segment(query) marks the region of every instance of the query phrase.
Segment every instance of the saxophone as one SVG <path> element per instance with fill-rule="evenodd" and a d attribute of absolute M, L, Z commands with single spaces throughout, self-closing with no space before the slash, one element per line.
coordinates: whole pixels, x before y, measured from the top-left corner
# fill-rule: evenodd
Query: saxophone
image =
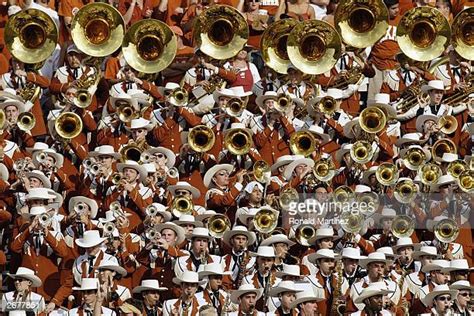
<path fill-rule="evenodd" d="M 337 284 L 332 294 L 333 300 L 331 308 L 331 315 L 344 315 L 346 307 L 345 300 L 341 299 L 342 294 L 343 274 L 343 268 L 342 261 L 338 261 L 336 265 L 337 283 Z"/>
<path fill-rule="evenodd" d="M 207 250 L 203 250 L 200 255 L 200 260 L 202 265 L 206 265 L 208 262 L 207 254 Z"/>
<path fill-rule="evenodd" d="M 250 259 L 249 255 L 244 251 L 243 258 L 240 263 L 239 267 L 239 271 L 238 276 L 236 282 L 236 288 L 240 287 L 247 271 L 246 268 L 247 265 Z"/>
<path fill-rule="evenodd" d="M 228 316 L 230 311 L 231 311 L 230 308 L 231 301 L 230 300 L 230 295 L 228 292 L 227 294 L 224 305 L 221 311 L 221 316 Z"/>

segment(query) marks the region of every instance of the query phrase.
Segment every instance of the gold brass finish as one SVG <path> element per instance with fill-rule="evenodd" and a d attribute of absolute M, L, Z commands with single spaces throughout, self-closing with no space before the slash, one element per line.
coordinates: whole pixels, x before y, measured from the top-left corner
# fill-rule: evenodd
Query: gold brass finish
<path fill-rule="evenodd" d="M 347 233 L 356 234 L 362 229 L 364 221 L 364 216 L 360 213 L 352 213 L 349 211 L 342 213 L 341 217 L 341 221 L 340 225 L 343 230 Z"/>
<path fill-rule="evenodd" d="M 464 171 L 469 170 L 469 167 L 465 161 L 463 160 L 458 159 L 458 160 L 453 161 L 448 164 L 447 173 L 451 175 L 453 177 L 457 179 Z"/>
<path fill-rule="evenodd" d="M 64 112 L 59 115 L 56 119 L 54 124 L 56 132 L 60 137 L 67 140 L 72 139 L 78 136 L 82 132 L 83 126 L 82 120 L 78 114 L 71 112 Z"/>
<path fill-rule="evenodd" d="M 320 181 L 324 182 L 329 181 L 335 176 L 336 170 L 335 172 L 335 167 L 331 159 L 329 158 L 322 158 L 317 161 L 316 161 L 314 166 L 313 168 L 315 177 Z"/>
<path fill-rule="evenodd" d="M 426 185 L 432 185 L 437 183 L 439 179 L 442 175 L 443 174 L 441 168 L 437 165 L 433 163 L 429 163 L 420 167 L 418 171 L 418 176 L 419 174 L 422 183 Z"/>
<path fill-rule="evenodd" d="M 359 124 L 362 129 L 368 133 L 375 134 L 380 132 L 384 129 L 387 122 L 387 117 L 384 111 L 378 107 L 372 106 L 374 107 L 368 107 L 361 112 L 359 118 Z"/>
<path fill-rule="evenodd" d="M 427 157 L 426 156 L 425 152 L 420 148 L 411 148 L 406 151 L 406 152 L 403 158 L 404 165 L 409 169 L 414 171 L 419 169 L 420 166 L 425 162 Z"/>
<path fill-rule="evenodd" d="M 32 112 L 24 112 L 20 114 L 19 115 L 17 121 L 17 125 L 20 130 L 25 131 L 29 131 L 34 128 L 35 124 L 36 124 L 36 120 Z"/>
<path fill-rule="evenodd" d="M 376 176 L 377 181 L 381 184 L 385 186 L 390 186 L 396 183 L 399 177 L 398 170 L 397 166 L 395 164 L 386 162 L 378 166 L 378 167 L 375 174 Z"/>
<path fill-rule="evenodd" d="M 295 240 L 301 245 L 306 246 L 310 246 L 314 243 L 316 236 L 316 230 L 314 226 L 310 224 L 302 224 L 297 227 L 297 228 L 295 232 Z"/>
<path fill-rule="evenodd" d="M 259 160 L 254 163 L 252 171 L 254 177 L 258 182 L 262 183 L 266 183 L 270 180 L 271 174 L 271 170 L 270 166 L 266 161 L 262 160 Z"/>
<path fill-rule="evenodd" d="M 181 88 L 177 88 L 173 90 L 168 98 L 168 102 L 173 105 L 176 106 L 186 106 L 188 102 L 189 98 L 188 92 L 185 89 Z"/>
<path fill-rule="evenodd" d="M 458 127 L 458 122 L 454 116 L 450 115 L 443 115 L 445 116 L 441 116 L 438 120 L 437 126 L 443 134 L 450 134 L 454 132 Z"/>
<path fill-rule="evenodd" d="M 243 129 L 237 128 L 239 129 L 232 129 L 228 131 L 225 135 L 224 140 L 224 144 L 227 149 L 231 154 L 236 155 L 244 155 L 248 153 L 253 146 L 252 133 L 247 129 Z"/>
<path fill-rule="evenodd" d="M 448 153 L 457 154 L 457 149 L 455 143 L 451 140 L 447 138 L 442 138 L 444 139 L 440 139 L 435 142 L 431 149 L 432 153 L 433 160 L 437 161 L 441 161 L 444 153 Z"/>
<path fill-rule="evenodd" d="M 234 117 L 238 117 L 242 114 L 246 107 L 246 103 L 239 98 L 231 98 L 227 103 L 224 108 L 225 112 L 230 116 Z"/>
<path fill-rule="evenodd" d="M 320 112 L 321 112 L 330 116 L 331 116 L 335 113 L 337 104 L 337 100 L 330 96 L 326 96 L 322 98 L 321 99 L 317 104 Z"/>
<path fill-rule="evenodd" d="M 452 32 L 451 43 L 458 54 L 464 58 L 468 60 L 474 60 L 474 7 L 469 7 L 457 14 L 452 22 L 451 26 Z"/>
<path fill-rule="evenodd" d="M 253 223 L 256 230 L 261 233 L 268 234 L 266 233 L 271 233 L 276 227 L 278 223 L 278 212 L 272 209 L 267 208 L 263 208 L 258 211 L 255 215 L 253 219 Z"/>
<path fill-rule="evenodd" d="M 344 203 L 346 202 L 350 202 L 354 197 L 354 191 L 349 187 L 345 185 L 337 187 L 334 191 L 333 196 L 333 200 L 336 202 Z"/>
<path fill-rule="evenodd" d="M 292 62 L 289 59 L 287 51 L 287 44 L 288 36 L 292 29 L 299 23 L 293 19 L 283 19 L 270 24 L 263 34 L 261 40 L 261 46 L 262 56 L 267 66 L 281 74 L 286 74 L 288 65 Z"/>
<path fill-rule="evenodd" d="M 409 204 L 415 199 L 418 192 L 418 188 L 417 187 L 411 179 L 410 180 L 405 180 L 400 181 L 395 185 L 394 190 L 394 196 L 397 201 L 403 204 Z"/>
<path fill-rule="evenodd" d="M 457 222 L 452 219 L 445 218 L 436 223 L 434 227 L 434 232 L 436 239 L 444 243 L 450 243 L 455 241 L 459 235 L 459 228 Z"/>
<path fill-rule="evenodd" d="M 353 144 L 353 145 L 350 150 L 350 155 L 353 161 L 359 164 L 364 164 L 368 162 L 372 159 L 373 155 L 374 154 L 373 149 L 370 143 L 366 141 L 358 141 Z"/>
<path fill-rule="evenodd" d="M 398 238 L 406 237 L 410 237 L 413 233 L 414 232 L 415 224 L 414 220 L 410 217 L 406 215 L 399 215 L 394 218 L 394 219 L 391 226 L 391 230 L 394 236 Z"/>
<path fill-rule="evenodd" d="M 290 149 L 295 155 L 299 155 L 308 156 L 316 149 L 316 141 L 314 137 L 311 132 L 307 131 L 299 131 L 294 133 L 290 137 Z"/>
<path fill-rule="evenodd" d="M 221 214 L 218 214 L 211 216 L 208 222 L 208 227 L 209 233 L 212 237 L 217 238 L 222 238 L 225 233 L 231 229 L 231 224 L 229 218 L 226 216 Z"/>
<path fill-rule="evenodd" d="M 474 171 L 472 170 L 466 170 L 460 174 L 457 180 L 458 180 L 458 184 L 461 190 L 467 193 L 473 193 L 474 189 Z"/>
<path fill-rule="evenodd" d="M 215 135 L 212 129 L 204 125 L 199 125 L 194 127 L 189 131 L 188 136 L 188 143 L 193 150 L 200 153 L 209 151 L 213 146 L 215 142 Z"/>
<path fill-rule="evenodd" d="M 183 215 L 188 215 L 192 214 L 194 210 L 194 206 L 193 201 L 189 198 L 182 196 L 180 197 L 175 197 L 172 202 L 172 207 L 171 207 L 173 215 L 178 218 L 182 216 Z"/>

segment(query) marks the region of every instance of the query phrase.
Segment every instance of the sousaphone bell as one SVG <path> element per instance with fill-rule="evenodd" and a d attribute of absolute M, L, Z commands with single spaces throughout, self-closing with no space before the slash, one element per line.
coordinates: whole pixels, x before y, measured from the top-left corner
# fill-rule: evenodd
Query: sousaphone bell
<path fill-rule="evenodd" d="M 177 40 L 172 30 L 164 23 L 158 20 L 152 19 L 144 19 L 133 24 L 126 33 L 122 45 L 122 52 L 127 63 L 136 70 L 146 74 L 157 73 L 168 67 L 175 58 L 177 50 Z"/>
<path fill-rule="evenodd" d="M 292 63 L 289 59 L 287 51 L 287 44 L 288 36 L 292 29 L 299 23 L 293 19 L 283 19 L 270 24 L 263 34 L 261 39 L 262 57 L 267 66 L 281 74 L 286 74 L 288 66 Z"/>
<path fill-rule="evenodd" d="M 452 22 L 451 26 L 452 32 L 451 43 L 458 54 L 464 58 L 468 60 L 474 60 L 474 7 L 470 7 L 458 13 Z"/>

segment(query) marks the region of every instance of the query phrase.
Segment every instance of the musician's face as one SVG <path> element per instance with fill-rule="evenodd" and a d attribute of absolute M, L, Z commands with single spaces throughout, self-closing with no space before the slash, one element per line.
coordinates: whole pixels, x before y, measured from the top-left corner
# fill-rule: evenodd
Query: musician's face
<path fill-rule="evenodd" d="M 468 280 L 469 275 L 469 271 L 467 270 L 463 270 L 459 271 L 454 271 L 452 272 L 452 276 L 451 278 L 448 274 L 448 278 L 453 280 L 453 282 L 463 280 Z"/>
<path fill-rule="evenodd" d="M 386 218 L 381 221 L 382 223 L 382 228 L 385 232 L 386 231 L 390 230 L 392 225 L 392 220 L 393 222 L 392 218 Z"/>
<path fill-rule="evenodd" d="M 198 283 L 181 283 L 181 288 L 183 292 L 186 296 L 191 297 L 196 293 L 198 287 Z"/>
<path fill-rule="evenodd" d="M 427 120 L 424 122 L 423 129 L 424 133 L 427 133 L 428 131 L 432 131 L 435 125 L 436 124 L 434 120 Z"/>
<path fill-rule="evenodd" d="M 44 164 L 47 168 L 51 168 L 54 167 L 55 163 L 55 159 L 51 156 L 48 155 L 45 160 L 44 163 Z"/>
<path fill-rule="evenodd" d="M 306 315 L 310 316 L 317 315 L 318 310 L 318 306 L 316 301 L 311 301 L 309 302 L 305 302 L 301 304 L 300 303 L 301 309 L 301 314 L 306 316 Z"/>
<path fill-rule="evenodd" d="M 5 116 L 7 121 L 12 123 L 16 123 L 19 113 L 18 108 L 15 106 L 12 105 L 10 106 L 5 107 Z"/>
<path fill-rule="evenodd" d="M 207 251 L 208 247 L 208 240 L 207 238 L 203 238 L 195 237 L 192 242 L 193 251 L 197 254 L 201 254 L 201 252 L 206 251 Z"/>
<path fill-rule="evenodd" d="M 82 291 L 83 297 L 83 301 L 89 306 L 93 306 L 93 304 L 95 304 L 97 296 L 96 290 L 89 290 L 85 291 Z"/>
<path fill-rule="evenodd" d="M 15 278 L 14 283 L 16 292 L 23 292 L 29 290 L 29 289 L 32 284 L 32 282 L 26 279 L 19 278 Z"/>
<path fill-rule="evenodd" d="M 375 174 L 371 174 L 373 175 L 370 175 L 368 179 L 369 181 L 369 185 L 371 186 L 375 186 L 377 184 L 377 180 Z"/>
<path fill-rule="evenodd" d="M 264 106 L 265 110 L 268 112 L 272 110 L 274 110 L 275 106 L 275 100 L 273 99 L 267 99 L 266 101 L 265 99 Z"/>
<path fill-rule="evenodd" d="M 318 187 L 315 192 L 315 196 L 317 201 L 321 203 L 322 203 L 328 199 L 328 192 L 326 188 L 322 187 Z"/>
<path fill-rule="evenodd" d="M 470 290 L 459 290 L 459 292 L 457 296 L 457 300 L 459 304 L 460 305 L 464 307 L 468 304 L 470 300 L 471 292 Z"/>
<path fill-rule="evenodd" d="M 263 193 L 258 186 L 255 186 L 251 193 L 250 193 L 249 197 L 249 201 L 252 203 L 260 203 L 262 199 L 263 195 Z"/>
<path fill-rule="evenodd" d="M 218 104 L 220 108 L 221 108 L 227 105 L 227 104 L 230 99 L 229 97 L 224 96 L 220 96 L 218 100 L 219 100 Z"/>
<path fill-rule="evenodd" d="M 434 89 L 429 91 L 429 96 L 432 104 L 440 104 L 444 94 L 444 91 L 442 90 L 438 90 Z"/>
<path fill-rule="evenodd" d="M 265 274 L 270 271 L 273 266 L 275 260 L 272 256 L 271 258 L 267 257 L 258 257 L 257 260 L 258 268 L 260 272 L 261 273 Z"/>
<path fill-rule="evenodd" d="M 134 129 L 131 131 L 132 137 L 135 141 L 144 140 L 146 136 L 148 133 L 147 129 L 143 128 L 137 128 L 139 129 Z"/>
<path fill-rule="evenodd" d="M 245 235 L 234 235 L 236 236 L 232 237 L 232 243 L 234 250 L 241 251 L 246 248 L 248 239 L 247 238 Z"/>
<path fill-rule="evenodd" d="M 382 262 L 373 262 L 368 264 L 368 276 L 374 279 L 378 279 L 382 277 L 384 275 L 386 264 Z"/>
<path fill-rule="evenodd" d="M 112 156 L 104 155 L 102 155 L 97 157 L 98 162 L 103 166 L 108 169 L 110 169 L 114 160 Z"/>
<path fill-rule="evenodd" d="M 215 175 L 213 178 L 214 182 L 219 186 L 224 187 L 228 185 L 229 183 L 229 172 L 226 170 L 219 170 Z"/>
<path fill-rule="evenodd" d="M 443 312 L 447 310 L 450 307 L 451 303 L 451 296 L 448 294 L 444 294 L 437 296 L 433 301 L 433 305 L 436 309 L 439 312 Z"/>
<path fill-rule="evenodd" d="M 433 282 L 439 285 L 441 285 L 445 284 L 449 281 L 450 277 L 449 273 L 442 272 L 438 270 L 439 271 L 432 271 L 431 274 Z"/>
<path fill-rule="evenodd" d="M 397 254 L 401 257 L 399 257 L 400 261 L 404 264 L 408 263 L 411 261 L 414 250 L 412 246 L 408 246 L 406 247 L 402 247 L 397 250 Z"/>
<path fill-rule="evenodd" d="M 332 249 L 334 245 L 332 237 L 328 237 L 330 238 L 323 238 L 319 240 L 317 240 L 318 249 Z"/>
<path fill-rule="evenodd" d="M 209 286 L 211 290 L 215 291 L 221 288 L 222 286 L 222 275 L 213 275 L 209 276 Z"/>
<path fill-rule="evenodd" d="M 383 295 L 377 295 L 370 297 L 367 299 L 370 310 L 378 312 L 382 310 L 383 306 Z"/>
<path fill-rule="evenodd" d="M 302 78 L 302 73 L 295 69 L 292 68 L 288 69 L 288 77 L 290 82 L 294 84 L 297 84 L 301 82 Z"/>
<path fill-rule="evenodd" d="M 174 245 L 176 241 L 177 237 L 176 233 L 173 230 L 169 229 L 164 229 L 161 231 L 161 235 L 164 240 L 171 245 L 175 246 Z"/>
<path fill-rule="evenodd" d="M 300 164 L 296 166 L 294 170 L 295 173 L 298 177 L 304 173 L 308 167 L 308 165 L 304 164 Z"/>
<path fill-rule="evenodd" d="M 176 190 L 175 192 L 175 196 L 178 197 L 184 197 L 192 199 L 192 193 L 190 191 L 181 189 L 180 190 Z"/>
<path fill-rule="evenodd" d="M 436 8 L 448 19 L 450 18 L 450 14 L 451 12 L 450 7 L 443 1 L 437 1 L 436 4 Z"/>
<path fill-rule="evenodd" d="M 80 56 L 81 55 L 76 52 L 71 52 L 67 54 L 67 61 L 70 67 L 73 68 L 79 68 L 81 64 L 81 60 Z"/>
<path fill-rule="evenodd" d="M 47 204 L 47 200 L 39 199 L 31 199 L 33 200 L 28 200 L 28 204 L 30 207 L 41 206 L 45 206 Z M 31 221 L 34 219 L 32 216 Z"/>
<path fill-rule="evenodd" d="M 43 187 L 43 184 L 40 179 L 34 177 L 30 177 L 29 179 L 28 177 L 29 183 L 29 188 L 39 188 Z"/>
<path fill-rule="evenodd" d="M 390 19 L 393 19 L 397 17 L 399 13 L 399 5 L 398 3 L 393 5 L 388 8 L 389 16 Z"/>
<path fill-rule="evenodd" d="M 237 59 L 241 59 L 243 60 L 247 58 L 248 54 L 246 50 L 242 50 L 238 53 L 237 58 Z M 258 8 L 258 4 L 257 2 L 257 6 Z"/>
<path fill-rule="evenodd" d="M 284 243 L 275 243 L 274 246 L 276 256 L 283 259 L 284 258 L 285 258 L 287 254 L 289 249 L 288 244 Z"/>
<path fill-rule="evenodd" d="M 139 174 L 137 170 L 130 168 L 124 168 L 123 171 L 124 176 L 127 181 L 133 183 L 138 180 L 139 176 Z"/>
<path fill-rule="evenodd" d="M 160 152 L 158 152 L 153 155 L 155 158 L 155 163 L 159 165 L 160 166 L 165 166 L 167 162 L 168 159 L 167 159 L 166 155 Z"/>
<path fill-rule="evenodd" d="M 241 309 L 243 312 L 247 312 L 255 308 L 256 301 L 257 295 L 256 297 L 256 293 L 248 293 L 243 295 L 242 295 L 239 300 L 240 300 L 240 305 Z"/>
<path fill-rule="evenodd" d="M 334 259 L 326 258 L 321 258 L 323 259 L 318 259 L 318 264 L 319 268 L 322 272 L 323 273 L 327 275 L 331 273 L 334 270 L 335 266 L 335 261 Z"/>
<path fill-rule="evenodd" d="M 345 258 L 343 259 L 344 269 L 347 272 L 345 273 L 352 274 L 356 269 L 358 264 L 358 260 L 355 259 Z"/>
<path fill-rule="evenodd" d="M 145 302 L 152 306 L 156 305 L 158 303 L 160 295 L 158 290 L 147 290 L 141 293 L 143 297 Z"/>
<path fill-rule="evenodd" d="M 296 298 L 295 292 L 285 292 L 280 295 L 280 297 L 281 305 L 287 309 L 289 309 L 291 304 Z"/>
<path fill-rule="evenodd" d="M 422 266 L 424 266 L 428 264 L 432 263 L 433 260 L 437 258 L 435 256 L 423 255 L 421 256 L 420 257 L 420 261 Z"/>

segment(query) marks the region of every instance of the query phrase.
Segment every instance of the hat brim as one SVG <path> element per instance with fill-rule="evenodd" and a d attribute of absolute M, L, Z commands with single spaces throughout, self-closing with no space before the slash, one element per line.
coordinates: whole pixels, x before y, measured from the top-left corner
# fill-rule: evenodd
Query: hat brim
<path fill-rule="evenodd" d="M 334 257 L 322 255 L 317 253 L 310 253 L 307 258 L 309 262 L 313 263 L 314 265 L 316 262 L 316 260 L 321 259 L 329 259 L 336 260 L 336 261 L 341 259 L 341 256 L 338 254 L 334 255 Z"/>
<path fill-rule="evenodd" d="M 88 205 L 90 209 L 91 215 L 91 219 L 95 219 L 97 215 L 98 211 L 98 205 L 96 201 L 82 196 L 74 196 L 76 197 L 72 197 L 69 201 L 68 210 L 70 214 L 74 209 L 75 204 L 80 203 L 84 203 Z"/>
<path fill-rule="evenodd" d="M 305 164 L 310 167 L 314 167 L 315 161 L 309 158 L 301 158 L 299 159 L 294 160 L 286 167 L 283 175 L 286 180 L 289 181 L 292 177 L 293 172 L 296 167 L 301 164 Z"/>
<path fill-rule="evenodd" d="M 175 163 L 176 159 L 174 152 L 166 148 L 162 147 L 156 147 L 154 148 L 149 149 L 145 152 L 147 152 L 152 155 L 153 155 L 156 153 L 160 153 L 164 154 L 167 158 L 167 161 L 166 166 L 169 168 L 173 167 Z"/>
<path fill-rule="evenodd" d="M 233 165 L 229 164 L 219 164 L 210 168 L 205 174 L 203 180 L 203 184 L 208 188 L 211 183 L 211 181 L 215 174 L 216 173 L 220 170 L 225 170 L 230 173 L 233 171 L 234 167 Z"/>
<path fill-rule="evenodd" d="M 279 100 L 277 95 L 261 95 L 256 98 L 255 103 L 256 103 L 258 107 L 263 108 L 266 101 L 267 100 L 273 99 L 275 101 Z"/>
<path fill-rule="evenodd" d="M 114 153 L 104 153 L 92 151 L 90 152 L 89 153 L 89 157 L 109 156 L 110 156 L 114 158 L 114 159 L 118 159 L 122 157 L 121 156 L 119 153 L 112 152 Z"/>
<path fill-rule="evenodd" d="M 257 288 L 259 289 L 240 290 L 233 290 L 230 296 L 230 300 L 235 304 L 239 304 L 239 301 L 238 301 L 241 296 L 248 293 L 256 293 L 256 301 L 257 301 L 262 297 L 264 288 Z"/>
<path fill-rule="evenodd" d="M 87 243 L 81 238 L 76 239 L 75 242 L 79 247 L 84 248 L 89 248 L 94 247 L 98 245 L 99 245 L 104 242 L 107 238 L 101 237 L 99 239 L 94 242 L 90 243 Z"/>
<path fill-rule="evenodd" d="M 190 191 L 193 197 L 193 199 L 195 199 L 199 198 L 201 194 L 199 190 L 193 186 L 191 185 L 188 186 L 184 185 L 170 185 L 169 187 L 168 185 L 168 190 L 174 197 L 177 190 L 185 190 Z"/>
<path fill-rule="evenodd" d="M 33 172 L 28 172 L 25 174 L 27 178 L 36 178 L 40 180 L 45 188 L 51 189 L 51 181 L 43 174 L 41 174 Z"/>
<path fill-rule="evenodd" d="M 156 227 L 160 232 L 165 229 L 169 229 L 174 231 L 176 233 L 177 239 L 176 243 L 174 244 L 178 245 L 182 243 L 185 239 L 185 232 L 183 228 L 177 225 L 170 223 L 161 223 L 163 224 L 158 224 Z"/>
<path fill-rule="evenodd" d="M 127 272 L 123 267 L 114 265 L 102 265 L 104 266 L 99 266 L 98 269 L 99 270 L 103 269 L 110 270 L 114 271 L 123 276 L 124 276 L 128 273 Z"/>
<path fill-rule="evenodd" d="M 230 246 L 230 241 L 233 237 L 238 235 L 242 235 L 246 236 L 248 240 L 247 245 L 249 246 L 254 244 L 256 240 L 256 238 L 255 233 L 248 231 L 234 230 L 230 230 L 225 233 L 224 234 L 222 239 L 224 242 L 225 243 Z"/>
<path fill-rule="evenodd" d="M 42 284 L 42 280 L 38 277 L 36 275 L 26 274 L 19 274 L 7 273 L 7 276 L 11 277 L 13 279 L 17 279 L 19 278 L 26 279 L 32 282 L 32 287 L 40 287 Z"/>
<path fill-rule="evenodd" d="M 291 304 L 290 307 L 291 309 L 296 308 L 299 304 L 307 302 L 311 302 L 313 301 L 320 302 L 325 300 L 325 298 L 318 297 L 314 296 L 306 296 L 308 297 L 303 297 L 295 299 Z"/>
<path fill-rule="evenodd" d="M 117 165 L 117 169 L 119 172 L 123 172 L 124 169 L 127 168 L 136 170 L 140 176 L 140 180 L 138 181 L 142 182 L 146 179 L 147 175 L 145 168 L 139 165 L 130 164 L 124 163 L 118 163 Z"/>
<path fill-rule="evenodd" d="M 261 246 L 269 246 L 278 243 L 284 243 L 290 247 L 291 247 L 296 244 L 296 243 L 292 241 L 287 238 L 281 238 L 283 237 L 276 235 L 274 235 L 262 241 Z"/>
<path fill-rule="evenodd" d="M 429 114 L 427 115 L 422 115 L 417 117 L 416 122 L 416 129 L 418 132 L 422 132 L 423 127 L 424 123 L 428 120 L 432 120 L 436 122 L 435 123 L 438 121 L 438 117 L 434 115 Z"/>
<path fill-rule="evenodd" d="M 163 291 L 167 291 L 169 289 L 166 287 L 154 287 L 142 286 L 138 286 L 134 288 L 133 287 L 132 293 L 135 294 L 140 293 L 144 291 L 151 290 Z"/>
<path fill-rule="evenodd" d="M 390 291 L 381 289 L 379 290 L 367 290 L 362 292 L 354 301 L 355 304 L 362 304 L 364 300 L 371 297 L 381 295 L 386 295 L 392 293 L 394 293 Z"/>
<path fill-rule="evenodd" d="M 444 291 L 432 291 L 428 293 L 425 297 L 421 299 L 423 303 L 426 306 L 430 306 L 432 303 L 434 298 L 440 295 L 447 294 L 451 295 L 451 299 L 453 300 L 456 298 L 458 291 L 459 290 L 448 290 Z"/>
<path fill-rule="evenodd" d="M 177 285 L 181 285 L 181 283 L 196 283 L 200 286 L 205 284 L 207 282 L 204 280 L 200 280 L 196 282 L 192 282 L 184 280 L 181 280 L 181 279 L 177 277 L 173 277 L 172 282 Z"/>

